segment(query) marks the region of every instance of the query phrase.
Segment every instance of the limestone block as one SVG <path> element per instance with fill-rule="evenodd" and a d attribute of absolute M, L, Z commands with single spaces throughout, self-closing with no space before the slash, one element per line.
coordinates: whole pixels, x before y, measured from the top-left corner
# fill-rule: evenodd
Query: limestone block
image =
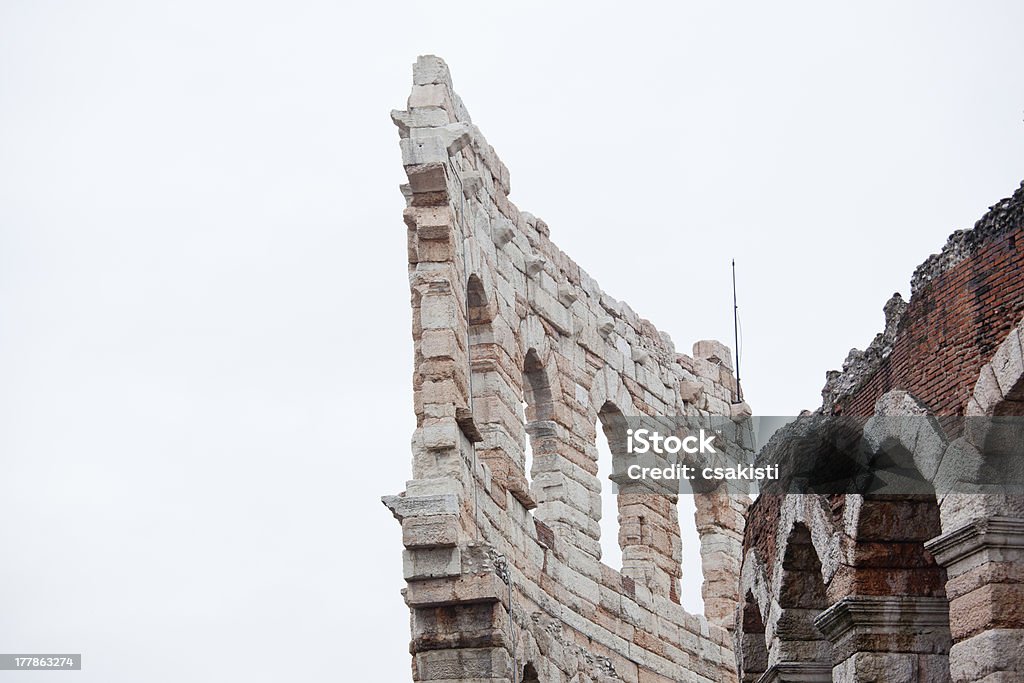
<path fill-rule="evenodd" d="M 686 379 L 679 381 L 679 396 L 685 403 L 696 404 L 704 393 L 704 386 L 698 382 Z"/>
<path fill-rule="evenodd" d="M 461 432 L 456 422 L 453 420 L 423 426 L 420 430 L 421 440 L 422 446 L 428 450 L 440 450 L 453 449 L 459 446 L 461 438 Z"/>
<path fill-rule="evenodd" d="M 951 679 L 950 674 L 949 657 L 945 654 L 920 654 L 917 656 L 918 670 L 918 681 L 921 683 L 950 683 Z"/>
<path fill-rule="evenodd" d="M 569 306 L 578 300 L 578 293 L 575 287 L 567 283 L 559 283 L 557 289 L 557 298 L 564 306 Z"/>
<path fill-rule="evenodd" d="M 459 536 L 459 524 L 457 515 L 435 515 L 431 516 L 422 516 L 408 517 L 402 520 L 403 544 L 407 548 L 433 548 L 452 547 L 457 544 Z"/>
<path fill-rule="evenodd" d="M 437 139 L 445 149 L 448 157 L 454 156 L 468 145 L 477 130 L 470 124 L 462 122 L 456 122 L 433 128 L 410 128 L 410 137 L 412 141 L 423 139 Z"/>
<path fill-rule="evenodd" d="M 1018 330 L 1014 329 L 1007 336 L 1003 343 L 999 346 L 990 363 L 1000 389 L 1003 396 L 1007 396 L 1024 376 L 1024 357 Z"/>
<path fill-rule="evenodd" d="M 458 499 L 455 495 L 448 494 L 444 495 L 420 496 L 382 496 L 382 501 L 399 521 L 419 516 L 456 515 L 459 511 Z"/>
<path fill-rule="evenodd" d="M 440 108 L 424 108 L 412 111 L 400 110 L 392 110 L 391 117 L 393 122 L 404 135 L 409 135 L 412 128 L 434 128 L 447 125 L 451 122 L 446 111 Z"/>
<path fill-rule="evenodd" d="M 982 680 L 985 676 L 997 672 L 1015 672 L 1015 676 L 1024 673 L 1024 629 L 996 629 L 983 632 L 971 638 L 954 644 L 950 652 L 950 670 L 953 683 L 964 683 Z"/>
<path fill-rule="evenodd" d="M 734 422 L 739 422 L 751 417 L 752 413 L 750 406 L 745 402 L 733 403 L 730 404 L 730 417 Z"/>
<path fill-rule="evenodd" d="M 730 348 L 716 340 L 701 340 L 694 343 L 693 348 L 693 354 L 694 358 L 704 359 L 715 365 L 722 365 L 730 370 L 734 370 L 732 360 L 732 354 Z"/>
<path fill-rule="evenodd" d="M 463 189 L 463 195 L 468 201 L 476 198 L 485 186 L 483 175 L 478 171 L 464 171 L 459 175 Z"/>
<path fill-rule="evenodd" d="M 403 577 L 407 580 L 435 578 L 460 575 L 462 570 L 461 554 L 459 548 L 438 548 L 418 549 L 407 549 L 403 551 Z"/>
<path fill-rule="evenodd" d="M 844 665 L 844 676 L 836 680 L 847 680 L 858 683 L 872 681 L 883 681 L 887 683 L 918 683 L 917 670 L 917 658 L 913 655 L 876 652 L 859 652 L 850 657 Z"/>
<path fill-rule="evenodd" d="M 543 272 L 546 261 L 542 256 L 535 254 L 527 254 L 524 259 L 527 276 L 536 276 Z"/>
<path fill-rule="evenodd" d="M 405 596 L 406 603 L 411 607 L 431 607 L 469 603 L 492 602 L 499 602 L 508 607 L 507 587 L 493 572 L 489 571 L 485 573 L 471 574 L 464 573 L 458 577 L 417 580 L 408 584 Z"/>
<path fill-rule="evenodd" d="M 496 646 L 505 647 L 508 643 L 509 621 L 507 611 L 497 603 L 479 603 L 451 606 L 416 608 L 412 609 L 412 650 L 416 652 L 430 650 Z"/>
<path fill-rule="evenodd" d="M 425 296 L 421 299 L 420 318 L 421 329 L 457 329 L 461 316 L 461 308 L 456 298 L 451 296 Z"/>
<path fill-rule="evenodd" d="M 460 480 L 446 476 L 433 478 L 423 477 L 412 480 L 406 481 L 406 496 L 412 498 L 426 496 L 455 495 L 458 500 L 464 498 L 464 489 Z"/>
<path fill-rule="evenodd" d="M 425 194 L 447 192 L 447 177 L 443 162 L 435 162 L 406 167 L 406 173 L 409 180 L 409 186 L 413 194 Z"/>
<path fill-rule="evenodd" d="M 445 85 L 437 83 L 428 83 L 426 84 L 414 85 L 407 101 L 407 107 L 411 110 L 417 108 L 440 108 L 448 110 L 454 113 L 453 109 L 453 104 L 450 98 L 450 90 Z"/>
<path fill-rule="evenodd" d="M 990 362 L 982 368 L 973 396 L 966 412 L 967 417 L 992 415 L 995 408 L 1003 399 L 1003 392 L 996 377 L 993 366 Z M 980 441 L 971 439 L 976 445 L 980 445 Z M 970 420 L 966 426 L 970 427 Z"/>
<path fill-rule="evenodd" d="M 441 84 L 451 89 L 451 77 L 449 69 L 443 59 L 433 55 L 423 55 L 418 57 L 413 69 L 413 85 Z"/>
<path fill-rule="evenodd" d="M 560 332 L 567 335 L 571 334 L 572 329 L 571 318 L 567 310 L 558 300 L 542 289 L 538 289 L 533 292 L 533 305 L 536 311 L 555 327 Z"/>
<path fill-rule="evenodd" d="M 424 136 L 413 138 L 408 138 L 400 140 L 403 164 L 407 166 L 430 164 L 442 164 L 448 160 L 448 154 L 447 145 L 442 137 L 436 136 Z"/>
<path fill-rule="evenodd" d="M 950 626 L 953 638 L 957 640 L 962 640 L 981 632 L 995 628 L 1013 628 L 1024 629 L 1024 584 L 986 584 L 950 601 Z"/>
<path fill-rule="evenodd" d="M 480 679 L 492 679 L 511 680 L 511 660 L 506 648 L 461 648 L 429 651 L 417 653 L 414 658 L 414 665 L 416 680 L 437 682 L 446 680 L 457 681 Z"/>

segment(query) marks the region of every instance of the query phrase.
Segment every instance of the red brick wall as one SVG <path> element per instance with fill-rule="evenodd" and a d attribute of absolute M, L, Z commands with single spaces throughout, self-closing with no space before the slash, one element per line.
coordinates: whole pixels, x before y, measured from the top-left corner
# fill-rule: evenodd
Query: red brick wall
<path fill-rule="evenodd" d="M 962 415 L 971 396 L 981 368 L 992 356 L 1009 331 L 1024 317 L 1024 224 L 1014 229 L 991 237 L 968 258 L 929 282 L 913 296 L 900 322 L 892 351 L 876 372 L 849 395 L 839 400 L 843 415 L 871 416 L 875 401 L 889 390 L 898 389 L 907 391 L 938 415 Z"/>

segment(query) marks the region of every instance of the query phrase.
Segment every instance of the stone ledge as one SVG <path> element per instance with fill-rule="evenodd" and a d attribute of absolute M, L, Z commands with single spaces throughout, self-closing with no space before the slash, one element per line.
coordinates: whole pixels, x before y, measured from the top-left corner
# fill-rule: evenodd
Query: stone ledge
<path fill-rule="evenodd" d="M 435 607 L 485 602 L 501 602 L 507 609 L 508 603 L 508 587 L 494 574 L 464 574 L 458 577 L 440 578 L 408 581 L 404 594 L 406 603 L 410 607 Z"/>
<path fill-rule="evenodd" d="M 1024 519 L 1004 516 L 994 516 L 975 521 L 955 530 L 925 542 L 925 548 L 932 553 L 938 563 L 943 566 L 948 567 L 984 550 L 997 549 L 1024 551 Z"/>
<path fill-rule="evenodd" d="M 906 633 L 907 627 L 928 628 L 948 628 L 948 601 L 943 597 L 905 596 L 851 596 L 841 600 L 825 610 L 814 620 L 814 624 L 831 643 L 836 643 L 852 632 L 877 634 Z"/>
<path fill-rule="evenodd" d="M 832 683 L 832 664 L 817 662 L 779 662 L 771 667 L 757 679 L 755 683 Z"/>

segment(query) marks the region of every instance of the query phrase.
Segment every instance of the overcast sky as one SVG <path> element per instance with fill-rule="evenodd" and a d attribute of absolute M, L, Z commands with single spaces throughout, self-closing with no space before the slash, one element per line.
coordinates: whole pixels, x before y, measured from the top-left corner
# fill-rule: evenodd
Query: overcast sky
<path fill-rule="evenodd" d="M 907 295 L 913 267 L 1018 185 L 1024 174 L 1024 4 L 1018 2 L 670 3 L 627 10 L 623 3 L 392 3 L 62 2 L 3 0 L 0 11 L 0 652 L 83 652 L 82 673 L 0 675 L 0 681 L 72 680 L 91 683 L 209 681 L 408 681 L 408 613 L 401 600 L 400 529 L 378 498 L 402 490 L 410 468 L 412 352 L 398 137 L 388 110 L 404 107 L 417 54 L 443 55 L 474 119 L 512 172 L 512 201 L 548 222 L 553 239 L 609 292 L 671 334 L 682 352 L 698 339 L 732 337 L 729 259 L 736 257 L 745 337 L 743 371 L 748 402 L 761 414 L 788 414 L 818 405 L 825 373 L 882 329 L 882 305 L 895 290 Z M 692 606 L 700 576 L 687 566 L 683 592 Z"/>

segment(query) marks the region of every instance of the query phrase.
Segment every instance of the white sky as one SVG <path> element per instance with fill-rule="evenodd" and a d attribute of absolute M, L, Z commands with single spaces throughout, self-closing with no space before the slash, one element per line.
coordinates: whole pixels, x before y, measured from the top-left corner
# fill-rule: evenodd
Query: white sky
<path fill-rule="evenodd" d="M 668 3 L 627 11 L 622 3 L 365 3 L 3 1 L 0 5 L 0 563 L 0 652 L 83 652 L 81 674 L 0 674 L 0 681 L 408 681 L 408 614 L 401 600 L 400 529 L 377 498 L 401 490 L 409 473 L 411 346 L 398 141 L 388 110 L 403 107 L 416 54 L 437 53 L 450 63 L 458 92 L 511 171 L 514 202 L 548 221 L 554 239 L 611 293 L 670 333 L 683 352 L 698 338 L 732 336 L 728 260 L 738 261 L 746 396 L 760 414 L 788 414 L 818 405 L 825 372 L 881 329 L 883 304 L 953 229 L 968 227 L 1024 177 L 1024 4 L 1018 2 Z"/>

